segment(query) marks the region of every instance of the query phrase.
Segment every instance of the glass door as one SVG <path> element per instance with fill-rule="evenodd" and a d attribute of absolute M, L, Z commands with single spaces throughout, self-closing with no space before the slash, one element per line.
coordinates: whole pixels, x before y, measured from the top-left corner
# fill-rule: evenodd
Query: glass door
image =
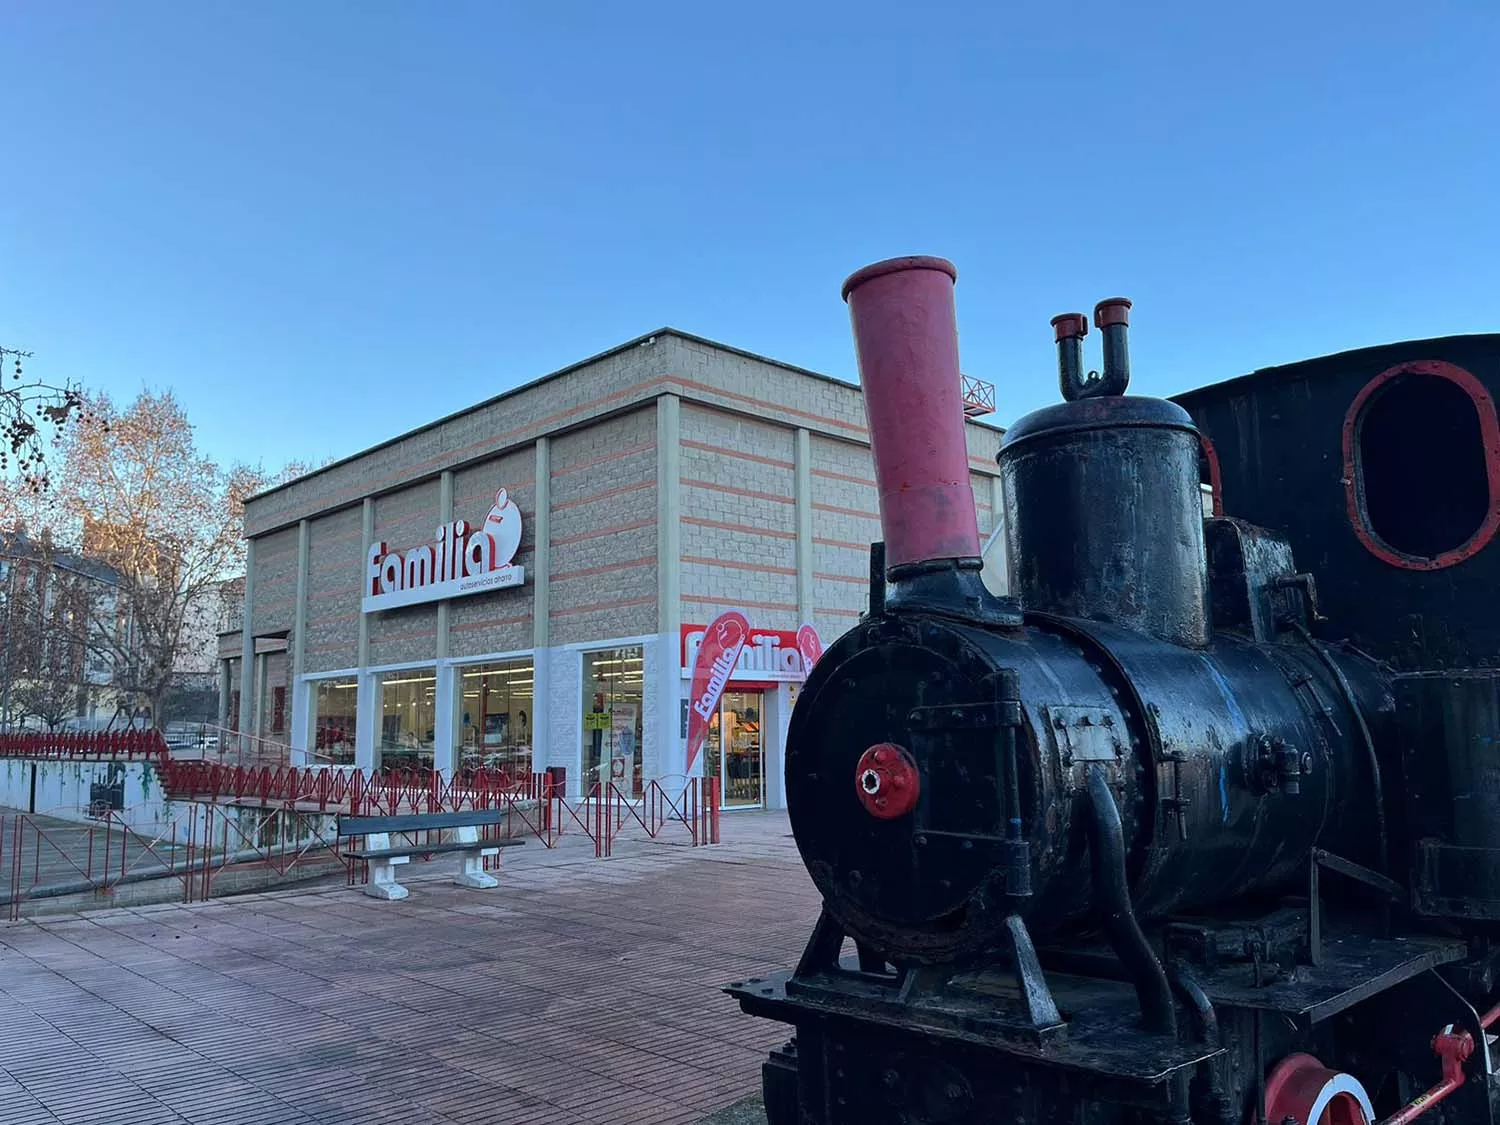
<path fill-rule="evenodd" d="M 756 808 L 764 806 L 765 796 L 763 723 L 764 711 L 764 694 L 760 691 L 729 691 L 724 694 L 720 703 L 716 763 L 722 782 L 722 803 L 725 808 Z"/>

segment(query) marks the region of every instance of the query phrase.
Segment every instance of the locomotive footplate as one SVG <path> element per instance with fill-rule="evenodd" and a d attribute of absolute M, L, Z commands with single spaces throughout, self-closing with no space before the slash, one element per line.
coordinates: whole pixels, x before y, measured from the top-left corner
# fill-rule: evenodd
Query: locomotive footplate
<path fill-rule="evenodd" d="M 1126 1087 L 1159 1086 L 1173 1075 L 1219 1055 L 1219 1049 L 1147 1033 L 1140 1028 L 1140 1010 L 1134 989 L 1117 981 L 1049 973 L 1047 980 L 1065 1022 L 1065 1033 L 1049 1037 L 1024 1034 L 1023 1023 L 1007 1016 L 1007 1010 L 1020 1003 L 1014 978 L 1003 972 L 965 974 L 951 978 L 942 990 L 917 998 L 901 999 L 895 981 L 846 969 L 834 973 L 797 977 L 786 971 L 730 985 L 725 991 L 737 999 L 746 1013 L 798 1026 L 799 1034 L 808 1026 L 849 1021 L 862 1026 L 862 1035 L 913 1036 L 931 1049 L 978 1048 L 1016 1056 L 1062 1076 L 1065 1071 L 1098 1082 L 1120 1082 L 1122 1099 Z"/>
<path fill-rule="evenodd" d="M 1195 930 L 1204 940 L 1187 956 L 1177 941 L 1168 942 L 1177 955 L 1166 962 L 1185 965 L 1216 1009 L 1234 1008 L 1280 1014 L 1305 1030 L 1422 973 L 1469 956 L 1466 942 L 1419 933 L 1400 933 L 1390 938 L 1372 937 L 1370 926 L 1349 922 L 1334 925 L 1323 933 L 1318 965 L 1307 964 L 1304 956 L 1289 956 L 1277 946 L 1274 919 L 1266 926 L 1174 927 Z M 1118 959 L 1105 946 L 1039 949 L 1040 959 L 1051 981 L 1053 971 L 1122 980 Z M 1240 945 L 1233 957 L 1224 955 L 1232 942 Z"/>
<path fill-rule="evenodd" d="M 961 1106 L 982 1105 L 992 1096 L 1044 1107 L 1053 1096 L 1084 1097 L 1091 1101 L 1167 1114 L 1199 1064 L 1233 1065 L 1225 1048 L 1190 1033 L 1178 1038 L 1145 1031 L 1138 996 L 1108 949 L 1081 946 L 1038 950 L 1062 1024 L 1041 1030 L 1029 1024 L 1016 975 L 1002 967 L 970 972 L 925 972 L 922 988 L 903 987 L 900 973 L 861 971 L 856 959 L 842 959 L 838 968 L 810 973 L 783 972 L 732 984 L 726 989 L 746 1013 L 794 1026 L 802 1080 L 828 1090 L 840 1107 L 818 1121 L 883 1122 L 880 1084 L 921 1082 L 919 1101 L 946 1103 L 934 1121 L 968 1121 Z M 1177 956 L 1166 963 L 1174 978 L 1190 978 L 1223 1019 L 1233 1012 L 1280 1014 L 1302 1031 L 1466 954 L 1465 943 L 1410 932 L 1376 939 L 1354 922 L 1326 926 L 1318 966 L 1284 954 L 1274 916 L 1247 932 L 1269 937 L 1263 956 L 1252 935 L 1248 960 L 1225 956 L 1246 931 L 1238 925 L 1201 929 L 1200 957 Z"/>

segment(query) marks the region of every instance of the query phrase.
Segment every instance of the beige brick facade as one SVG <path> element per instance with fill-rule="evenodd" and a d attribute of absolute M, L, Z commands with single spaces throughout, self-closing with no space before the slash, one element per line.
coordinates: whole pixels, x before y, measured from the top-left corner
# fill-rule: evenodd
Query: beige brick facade
<path fill-rule="evenodd" d="M 523 534 L 514 562 L 526 568 L 530 577 L 535 568 L 535 519 L 536 486 L 534 449 L 527 447 L 454 472 L 453 519 L 466 521 L 473 527 L 480 526 L 502 487 L 523 512 Z M 535 582 L 532 578 L 522 587 L 453 600 L 451 604 L 450 646 L 453 652 L 479 654 L 510 652 L 528 649 L 532 646 L 532 618 L 535 601 Z M 420 655 L 410 659 L 435 658 L 435 637 Z"/>
<path fill-rule="evenodd" d="M 654 405 L 604 419 L 592 426 L 559 436 L 551 443 L 550 510 L 550 598 L 549 639 L 554 645 L 657 632 L 657 544 L 656 419 Z"/>
<path fill-rule="evenodd" d="M 360 506 L 354 506 L 310 520 L 308 575 L 307 635 L 305 641 L 306 673 L 349 668 L 357 665 L 361 589 L 364 561 Z"/>
<path fill-rule="evenodd" d="M 810 621 L 828 645 L 866 609 L 870 543 L 879 537 L 878 505 L 861 394 L 854 386 L 665 329 L 250 500 L 245 522 L 252 545 L 249 606 L 254 636 L 285 636 L 299 618 L 298 567 L 305 569 L 304 637 L 293 637 L 274 679 L 288 687 L 288 740 L 296 761 L 310 746 L 315 682 L 329 673 L 353 673 L 360 687 L 357 763 L 375 765 L 371 726 L 379 723 L 378 676 L 438 674 L 439 710 L 458 703 L 463 661 L 504 653 L 530 661 L 534 683 L 532 767 L 565 766 L 574 785 L 592 735 L 584 729 L 585 672 L 591 650 L 620 647 L 610 658 L 634 669 L 639 693 L 641 765 L 648 778 L 683 770 L 680 708 L 685 692 L 678 625 L 703 625 L 727 607 L 743 609 L 757 628 L 791 632 Z M 524 585 L 363 613 L 368 542 L 400 552 L 430 542 L 445 516 L 479 529 L 500 487 L 521 510 L 524 531 L 514 561 L 527 571 Z M 972 423 L 966 427 L 980 535 L 993 530 L 998 428 Z M 768 774 L 779 770 L 779 738 L 791 706 L 786 685 L 762 689 Z M 452 769 L 457 726 L 437 718 L 435 765 Z M 224 656 L 242 654 L 246 639 L 225 637 Z"/>

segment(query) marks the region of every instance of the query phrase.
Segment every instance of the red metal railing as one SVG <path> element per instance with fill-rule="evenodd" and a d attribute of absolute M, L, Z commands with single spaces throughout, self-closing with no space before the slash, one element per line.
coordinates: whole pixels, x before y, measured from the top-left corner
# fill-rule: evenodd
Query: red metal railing
<path fill-rule="evenodd" d="M 160 730 L 134 730 L 89 732 L 18 733 L 0 734 L 0 757 L 16 758 L 102 760 L 167 760 L 169 751 Z"/>
<path fill-rule="evenodd" d="M 289 767 L 248 768 L 196 760 L 168 760 L 162 766 L 164 789 L 177 799 L 287 807 L 307 812 L 342 812 L 352 815 L 393 815 L 503 808 L 506 821 L 486 829 L 485 838 L 534 837 L 546 847 L 554 847 L 565 831 L 581 833 L 595 844 L 596 857 L 608 856 L 621 832 L 637 825 L 648 839 L 657 840 L 672 825 L 681 824 L 692 846 L 719 843 L 719 779 L 685 779 L 679 788 L 658 781 L 648 781 L 637 798 L 613 784 L 577 799 L 568 799 L 552 772 L 514 776 L 503 770 L 476 769 L 448 777 L 434 771 L 388 770 L 368 775 L 361 771 Z"/>
<path fill-rule="evenodd" d="M 288 809 L 252 811 L 250 828 L 241 822 L 246 810 L 228 810 L 194 802 L 183 816 L 152 834 L 129 827 L 119 812 L 107 811 L 87 826 L 55 822 L 28 814 L 0 815 L 0 871 L 8 876 L 9 894 L 4 903 L 11 921 L 19 920 L 24 903 L 45 897 L 90 895 L 112 897 L 125 884 L 170 878 L 180 884 L 183 902 L 205 901 L 214 895 L 214 880 L 231 869 L 267 868 L 284 877 L 297 867 L 318 864 L 351 870 L 354 862 L 343 856 L 331 831 Z M 277 821 L 268 842 L 265 830 L 273 819 Z M 289 832 L 285 822 L 289 817 L 295 823 Z"/>
<path fill-rule="evenodd" d="M 719 778 L 684 778 L 682 786 L 669 788 L 656 779 L 648 782 L 640 799 L 633 797 L 612 783 L 597 804 L 599 823 L 596 839 L 596 856 L 611 856 L 614 843 L 624 829 L 639 828 L 650 840 L 659 840 L 670 827 L 681 824 L 691 846 L 719 844 Z"/>

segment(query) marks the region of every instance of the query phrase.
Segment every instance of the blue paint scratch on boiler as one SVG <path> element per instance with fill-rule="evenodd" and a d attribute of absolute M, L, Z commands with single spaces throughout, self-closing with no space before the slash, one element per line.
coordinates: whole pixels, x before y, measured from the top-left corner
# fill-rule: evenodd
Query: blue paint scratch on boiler
<path fill-rule="evenodd" d="M 1245 716 L 1239 706 L 1232 689 L 1218 668 L 1210 660 L 1202 659 L 1202 663 L 1211 678 L 1219 689 L 1231 718 L 1240 730 L 1248 730 L 1248 724 Z M 1221 764 L 1219 774 L 1219 782 L 1222 822 L 1227 824 L 1230 814 L 1227 781 L 1227 765 Z"/>

